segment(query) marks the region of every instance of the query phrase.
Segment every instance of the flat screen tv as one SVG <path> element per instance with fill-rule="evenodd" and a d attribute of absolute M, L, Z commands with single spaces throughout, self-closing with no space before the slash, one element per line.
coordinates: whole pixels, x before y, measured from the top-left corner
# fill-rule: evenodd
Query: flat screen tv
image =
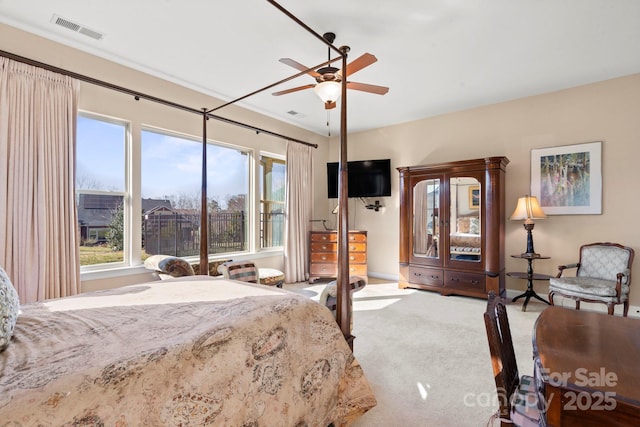
<path fill-rule="evenodd" d="M 391 196 L 391 184 L 390 159 L 379 159 L 377 160 L 349 161 L 347 165 L 348 175 L 348 198 L 373 197 L 380 197 Z M 338 198 L 338 177 L 339 167 L 338 162 L 331 162 L 327 164 L 328 198 Z"/>

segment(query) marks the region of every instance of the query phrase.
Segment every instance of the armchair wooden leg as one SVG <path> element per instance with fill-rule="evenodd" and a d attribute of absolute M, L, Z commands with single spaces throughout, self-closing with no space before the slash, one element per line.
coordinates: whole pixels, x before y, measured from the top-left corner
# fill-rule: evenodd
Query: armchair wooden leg
<path fill-rule="evenodd" d="M 576 309 L 576 310 L 580 310 L 580 300 L 576 299 L 576 305 L 575 303 Z"/>
<path fill-rule="evenodd" d="M 608 308 L 608 313 L 609 315 L 613 315 L 614 313 L 614 304 L 610 303 L 611 304 L 607 304 Z"/>
<path fill-rule="evenodd" d="M 623 303 L 623 316 L 626 317 L 627 317 L 629 307 L 629 303 L 628 300 Z"/>

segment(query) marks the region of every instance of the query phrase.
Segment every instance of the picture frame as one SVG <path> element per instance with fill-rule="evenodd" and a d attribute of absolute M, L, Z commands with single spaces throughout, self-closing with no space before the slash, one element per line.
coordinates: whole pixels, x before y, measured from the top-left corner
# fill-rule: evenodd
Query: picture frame
<path fill-rule="evenodd" d="M 471 185 L 473 186 L 469 186 L 468 192 L 469 202 L 469 208 L 472 209 L 479 209 L 480 207 L 480 186 L 478 185 Z"/>
<path fill-rule="evenodd" d="M 548 215 L 602 214 L 602 141 L 538 149 L 531 149 L 531 177 L 530 181 L 531 195 L 536 196 L 541 208 Z"/>

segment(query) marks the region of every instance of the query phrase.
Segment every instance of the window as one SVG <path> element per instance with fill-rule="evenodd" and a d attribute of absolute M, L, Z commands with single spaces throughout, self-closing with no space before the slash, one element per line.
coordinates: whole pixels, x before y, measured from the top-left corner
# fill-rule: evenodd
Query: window
<path fill-rule="evenodd" d="M 125 172 L 127 145 L 127 124 L 122 121 L 82 113 L 78 115 L 76 153 L 76 197 L 80 237 L 80 262 L 81 266 L 120 262 L 124 262 L 127 239 L 125 238 L 127 213 L 129 209 L 127 205 L 127 185 Z"/>
<path fill-rule="evenodd" d="M 265 155 L 260 156 L 260 242 L 261 248 L 279 247 L 283 246 L 284 230 L 285 200 L 286 180 L 285 182 L 286 166 L 284 160 L 279 159 Z"/>
<path fill-rule="evenodd" d="M 201 182 L 202 141 L 152 130 L 142 130 L 141 178 L 142 192 L 142 244 L 145 255 L 162 254 L 185 257 L 199 255 L 200 242 Z M 208 219 L 208 250 L 210 254 L 248 250 L 248 210 L 250 157 L 248 152 L 235 148 L 209 143 L 207 147 L 207 187 Z"/>

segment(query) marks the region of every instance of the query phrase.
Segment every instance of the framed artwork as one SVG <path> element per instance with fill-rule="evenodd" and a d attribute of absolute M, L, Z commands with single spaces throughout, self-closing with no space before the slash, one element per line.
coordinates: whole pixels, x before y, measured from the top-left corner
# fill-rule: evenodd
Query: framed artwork
<path fill-rule="evenodd" d="M 472 209 L 479 209 L 480 205 L 480 186 L 478 185 L 469 186 L 468 194 L 469 196 L 469 208 Z"/>
<path fill-rule="evenodd" d="M 602 164 L 601 157 L 602 141 L 580 144 L 531 150 L 531 195 L 536 196 L 541 207 L 547 215 L 590 214 L 602 214 Z"/>

